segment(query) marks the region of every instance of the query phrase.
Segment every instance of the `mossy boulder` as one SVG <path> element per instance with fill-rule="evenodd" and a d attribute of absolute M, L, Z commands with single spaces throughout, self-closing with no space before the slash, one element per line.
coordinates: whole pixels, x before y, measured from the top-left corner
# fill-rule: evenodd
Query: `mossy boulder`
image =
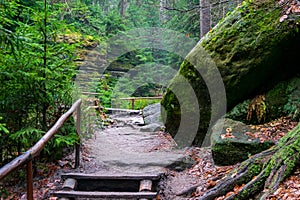
<path fill-rule="evenodd" d="M 161 103 L 164 108 L 165 112 L 164 118 L 166 129 L 169 132 L 175 137 L 182 123 L 189 123 L 190 119 L 186 119 L 181 116 L 188 116 L 192 119 L 195 116 L 200 115 L 200 120 L 192 125 L 198 126 L 194 140 L 194 144 L 201 145 L 212 121 L 218 120 L 211 104 L 212 94 L 208 94 L 208 85 L 207 80 L 213 79 L 212 74 L 212 68 L 206 63 L 208 54 L 221 75 L 226 91 L 227 102 L 223 102 L 228 109 L 232 109 L 235 105 L 252 96 L 263 93 L 279 82 L 294 75 L 300 68 L 292 63 L 297 63 L 297 50 L 300 43 L 300 34 L 298 31 L 298 26 L 299 16 L 294 16 L 280 23 L 282 9 L 275 0 L 251 0 L 245 1 L 207 34 L 197 45 L 186 58 L 182 64 L 178 73 L 173 79 Z M 194 98 L 189 99 L 187 98 L 194 93 L 199 103 L 194 103 Z M 193 91 L 187 90 L 183 83 L 187 82 Z M 174 93 L 174 88 L 183 91 Z M 186 133 L 191 134 L 188 129 Z M 186 99 L 181 100 L 182 96 Z"/>
<path fill-rule="evenodd" d="M 251 131 L 251 127 L 249 125 L 245 125 L 244 123 L 225 118 L 225 120 L 219 120 L 216 124 L 212 129 L 211 139 L 212 147 L 212 154 L 214 162 L 217 165 L 225 166 L 228 165 L 233 165 L 239 162 L 241 162 L 249 158 L 249 156 L 256 154 L 265 150 L 269 148 L 274 145 L 274 141 L 267 141 L 261 142 L 258 138 L 255 139 L 245 134 L 246 133 Z M 219 130 L 219 126 L 222 126 L 223 128 L 221 132 Z M 230 130 L 230 132 L 227 131 Z"/>

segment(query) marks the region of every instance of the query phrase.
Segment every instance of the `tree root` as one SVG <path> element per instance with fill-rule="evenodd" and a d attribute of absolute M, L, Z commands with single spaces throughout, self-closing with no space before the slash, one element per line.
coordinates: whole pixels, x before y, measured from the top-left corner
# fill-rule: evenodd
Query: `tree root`
<path fill-rule="evenodd" d="M 196 184 L 191 186 L 187 188 L 186 188 L 180 192 L 175 195 L 177 196 L 186 196 L 196 191 L 197 188 L 206 184 L 206 183 L 201 182 L 201 183 Z M 225 176 L 224 174 L 221 174 L 217 176 L 210 179 L 209 180 L 214 182 L 218 180 L 219 180 Z"/>
<path fill-rule="evenodd" d="M 300 126 L 298 125 L 294 130 L 290 132 L 274 147 L 253 156 L 240 164 L 239 168 L 235 169 L 225 177 L 218 182 L 215 187 L 209 190 L 198 199 L 201 200 L 212 200 L 233 190 L 235 186 L 242 186 L 238 190 L 233 192 L 226 196 L 225 200 L 238 199 L 249 199 L 249 197 L 253 196 L 263 190 L 260 199 L 264 199 L 269 195 L 277 190 L 281 181 L 283 181 L 293 170 L 300 158 Z"/>

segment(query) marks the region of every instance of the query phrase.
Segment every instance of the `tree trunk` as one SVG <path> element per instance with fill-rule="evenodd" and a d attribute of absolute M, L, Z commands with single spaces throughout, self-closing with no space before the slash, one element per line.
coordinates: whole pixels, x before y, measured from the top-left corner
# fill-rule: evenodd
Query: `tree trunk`
<path fill-rule="evenodd" d="M 166 22 L 167 18 L 164 12 L 165 3 L 164 0 L 160 0 L 159 7 L 159 13 L 160 19 L 160 23 L 163 24 Z"/>
<path fill-rule="evenodd" d="M 48 1 L 44 0 L 44 18 L 43 40 L 44 38 L 43 45 L 43 73 L 42 71 L 44 81 L 40 84 L 42 84 L 42 92 L 43 96 L 42 105 L 42 125 L 44 129 L 47 129 L 47 112 L 48 108 L 47 95 L 47 88 L 46 84 L 47 76 L 46 72 L 47 66 L 47 27 L 47 2 Z"/>
<path fill-rule="evenodd" d="M 210 26 L 210 4 L 209 0 L 200 0 L 200 38 L 201 38 L 209 31 L 211 27 Z"/>
<path fill-rule="evenodd" d="M 125 15 L 127 7 L 127 0 L 121 0 L 120 11 L 120 15 L 123 17 L 125 17 Z"/>
<path fill-rule="evenodd" d="M 216 185 L 216 186 L 209 190 L 198 199 L 201 200 L 212 200 L 217 197 L 224 195 L 233 190 L 234 186 L 239 185 L 244 185 L 239 190 L 226 198 L 226 200 L 235 199 L 248 199 L 261 191 L 259 197 L 264 200 L 269 195 L 275 192 L 278 188 L 281 181 L 283 180 L 292 172 L 299 161 L 300 157 L 300 124 L 296 127 L 284 137 L 282 138 L 276 146 L 253 156 L 241 163 L 239 167 L 235 169 L 225 177 L 220 180 Z"/>

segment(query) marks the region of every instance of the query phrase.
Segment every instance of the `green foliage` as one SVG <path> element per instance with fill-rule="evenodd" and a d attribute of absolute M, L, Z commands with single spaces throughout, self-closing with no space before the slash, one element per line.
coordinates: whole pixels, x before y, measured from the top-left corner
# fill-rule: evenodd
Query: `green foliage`
<path fill-rule="evenodd" d="M 126 17 L 127 25 L 130 29 L 138 27 L 138 28 L 153 27 L 157 27 L 161 25 L 161 23 L 159 17 L 159 8 L 158 10 L 159 2 L 157 1 L 151 1 L 140 3 L 139 2 L 135 0 L 130 5 L 127 10 L 127 15 Z"/>
<path fill-rule="evenodd" d="M 169 29 L 175 30 L 187 35 L 189 37 L 193 38 L 197 40 L 200 38 L 200 20 L 199 13 L 200 13 L 199 9 L 190 9 L 199 6 L 199 0 L 195 1 L 190 1 L 182 0 L 178 1 L 173 5 L 171 5 L 171 8 L 176 8 L 176 10 L 170 11 L 167 13 L 169 17 L 169 20 L 163 25 L 167 28 L 171 28 Z M 189 11 L 184 11 L 187 10 Z"/>
<path fill-rule="evenodd" d="M 5 133 L 3 134 L 8 134 L 9 132 L 7 128 L 6 129 L 6 124 L 2 123 L 0 123 L 0 138 L 2 136 L 1 132 Z M 0 117 L 0 120 L 4 119 L 2 118 L 4 117 Z"/>
<path fill-rule="evenodd" d="M 55 135 L 55 140 L 54 147 L 66 147 L 64 146 L 70 147 L 74 145 L 76 143 L 78 143 L 78 138 L 77 134 L 73 132 L 74 133 L 72 133 L 68 135 L 58 135 L 60 134 Z"/>
<path fill-rule="evenodd" d="M 108 74 L 104 74 L 104 75 L 101 79 L 99 83 L 99 86 L 96 91 L 101 94 L 98 97 L 102 106 L 107 107 L 111 107 L 111 97 L 113 89 L 114 85 L 115 86 L 117 79 L 112 77 L 112 76 Z"/>
<path fill-rule="evenodd" d="M 283 108 L 284 112 L 288 114 L 290 116 L 295 120 L 299 121 L 300 117 L 300 101 L 299 97 L 300 93 L 300 80 L 298 77 L 297 79 L 293 79 L 287 86 L 286 90 L 288 95 L 287 96 L 287 101 Z"/>
<path fill-rule="evenodd" d="M 149 63 L 137 66 L 121 77 L 115 78 L 108 74 L 104 75 L 99 82 L 99 86 L 98 86 L 96 91 L 100 94 L 98 98 L 104 107 L 110 107 L 131 108 L 131 102 L 124 100 L 120 100 L 120 98 L 131 97 L 150 97 L 159 96 L 163 95 L 167 85 L 169 84 L 169 80 L 175 75 L 176 71 L 171 67 L 167 65 L 161 65 L 154 63 Z M 154 102 L 159 102 L 157 101 L 139 100 L 135 102 L 135 108 L 138 109 L 142 108 Z"/>
<path fill-rule="evenodd" d="M 34 145 L 39 139 L 43 136 L 44 132 L 35 128 L 29 127 L 28 128 L 24 128 L 10 135 L 10 139 L 13 141 L 17 141 L 16 142 L 21 144 L 24 149 L 27 149 Z"/>
<path fill-rule="evenodd" d="M 0 152 L 5 158 L 13 156 L 12 152 L 22 151 L 34 144 L 55 122 L 70 106 L 72 102 L 73 82 L 77 67 L 74 62 L 84 50 L 89 49 L 100 43 L 105 46 L 104 42 L 107 38 L 134 28 L 155 27 L 162 27 L 176 30 L 194 38 L 199 38 L 199 14 L 197 9 L 190 12 L 183 12 L 159 10 L 159 1 L 145 1 L 135 0 L 127 1 L 128 5 L 124 15 L 120 15 L 120 0 L 104 1 L 100 0 L 46 1 L 46 9 L 43 0 L 15 0 L 7 1 L 0 1 L 0 12 L 1 16 L 0 27 L 0 114 L 3 118 L 4 123 L 0 125 Z M 130 70 L 131 74 L 121 78 L 104 75 L 99 81 L 96 91 L 100 93 L 99 98 L 104 107 L 110 107 L 112 103 L 118 103 L 125 108 L 131 108 L 131 103 L 124 101 L 116 102 L 118 98 L 132 96 L 153 96 L 162 95 L 167 84 L 160 82 L 160 79 L 166 80 L 173 77 L 161 78 L 169 75 L 168 70 L 161 68 L 152 68 L 156 64 L 164 65 L 177 71 L 183 59 L 175 54 L 158 49 L 146 48 L 126 53 L 118 58 L 112 65 L 116 69 L 126 72 Z M 51 148 L 58 148 L 74 144 L 77 140 L 75 132 L 72 128 L 74 124 L 65 125 L 64 130 L 50 144 L 46 151 L 51 152 Z M 180 0 L 168 4 L 180 9 L 186 9 L 199 5 L 199 0 L 188 1 Z M 141 70 L 134 66 L 147 65 L 148 69 L 142 69 L 144 75 L 131 80 L 133 75 Z M 135 102 L 136 109 L 142 108 L 153 101 L 140 100 Z M 126 48 L 126 41 L 120 41 L 122 47 Z M 153 75 L 154 70 L 157 74 Z M 164 16 L 162 20 L 160 15 Z"/>
<path fill-rule="evenodd" d="M 20 152 L 25 150 L 38 141 L 41 137 L 68 108 L 72 101 L 72 92 L 73 88 L 72 79 L 75 73 L 75 66 L 73 62 L 75 49 L 75 45 L 65 43 L 59 40 L 59 35 L 64 33 L 69 25 L 61 21 L 56 20 L 57 11 L 55 6 L 48 5 L 47 11 L 45 13 L 43 1 L 36 1 L 32 4 L 23 5 L 17 1 L 4 2 L 0 7 L 0 11 L 7 20 L 0 21 L 1 43 L 1 48 L 6 49 L 0 52 L 0 78 L 1 84 L 0 93 L 0 112 L 3 117 L 7 129 L 12 134 L 1 134 L 1 141 L 6 142 L 0 149 L 3 158 L 7 158 L 11 157 L 13 152 Z M 49 147 L 49 152 L 54 152 L 50 149 L 55 147 L 55 146 Z M 14 12 L 16 8 L 18 12 Z"/>
<path fill-rule="evenodd" d="M 134 109 L 139 110 L 145 108 L 147 106 L 152 104 L 159 103 L 160 101 L 159 99 L 155 100 L 150 100 L 145 99 L 141 100 L 135 100 Z M 127 107 L 129 109 L 131 109 L 131 104 L 128 104 Z"/>
<path fill-rule="evenodd" d="M 6 129 L 6 124 L 4 123 L 0 123 L 0 139 L 1 137 L 0 144 L 0 165 L 3 159 L 4 159 L 3 154 L 3 150 L 4 152 L 6 145 L 7 147 L 7 142 L 9 138 L 9 132 L 7 128 Z M 3 118 L 1 116 L 0 118 L 1 122 Z"/>

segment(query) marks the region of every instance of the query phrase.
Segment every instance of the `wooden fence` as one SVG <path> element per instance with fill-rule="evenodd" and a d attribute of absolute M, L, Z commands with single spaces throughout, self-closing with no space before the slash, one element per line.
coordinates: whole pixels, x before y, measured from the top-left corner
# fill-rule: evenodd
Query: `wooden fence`
<path fill-rule="evenodd" d="M 149 100 L 158 99 L 162 99 L 162 96 L 158 96 L 156 97 L 132 97 L 120 98 L 120 100 L 127 100 L 131 101 L 131 107 L 133 111 L 134 109 L 134 104 L 136 100 Z"/>
<path fill-rule="evenodd" d="M 39 155 L 39 154 L 43 149 L 47 143 L 57 132 L 63 125 L 66 120 L 70 118 L 73 113 L 76 113 L 76 131 L 79 137 L 80 132 L 81 120 L 81 107 L 82 99 L 78 99 L 67 112 L 63 114 L 49 131 L 32 147 L 23 154 L 19 156 L 4 166 L 0 170 L 0 181 L 11 173 L 15 171 L 20 167 L 26 164 L 27 178 L 27 200 L 33 200 L 33 177 L 32 164 L 32 160 Z M 79 140 L 75 147 L 75 168 L 79 167 L 80 161 L 80 142 Z"/>

